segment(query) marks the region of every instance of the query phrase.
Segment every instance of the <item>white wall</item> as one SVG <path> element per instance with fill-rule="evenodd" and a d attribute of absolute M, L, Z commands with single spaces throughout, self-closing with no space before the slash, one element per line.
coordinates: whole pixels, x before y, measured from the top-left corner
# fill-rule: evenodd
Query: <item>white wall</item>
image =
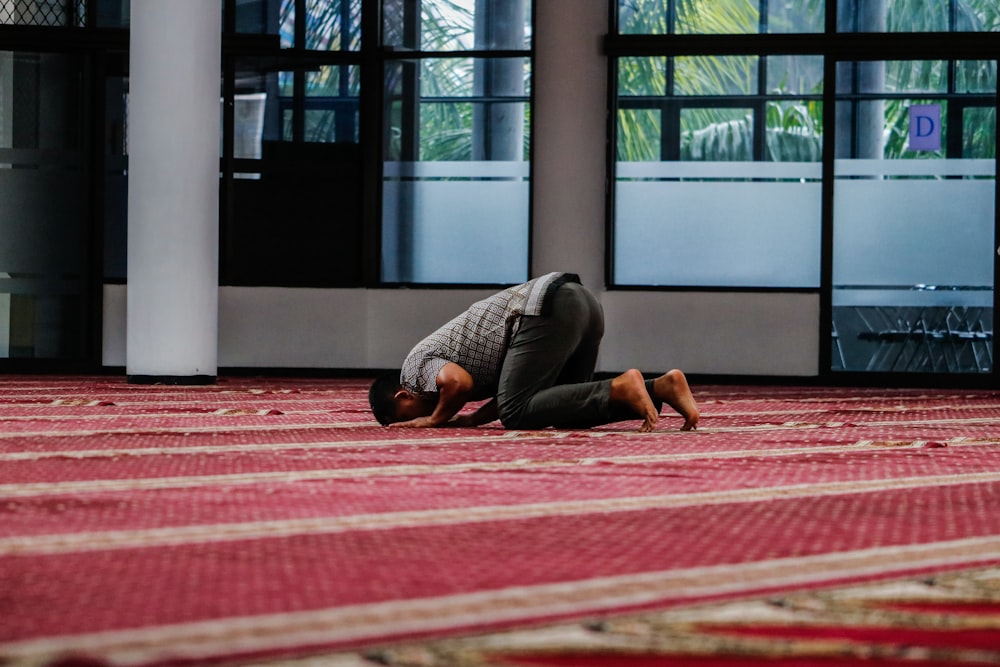
<path fill-rule="evenodd" d="M 600 41 L 607 30 L 607 0 L 538 0 L 536 12 L 532 274 L 563 269 L 579 273 L 586 284 L 597 291 L 605 309 L 607 323 L 599 370 L 612 372 L 635 366 L 648 373 L 678 366 L 691 373 L 801 376 L 818 374 L 819 296 L 803 294 L 764 293 L 604 291 L 606 66 Z M 219 368 L 231 367 L 364 369 L 397 367 L 412 344 L 488 291 L 472 290 L 332 290 L 223 287 L 220 291 Z M 124 302 L 122 286 L 106 286 L 104 365 L 113 366 L 124 364 Z"/>

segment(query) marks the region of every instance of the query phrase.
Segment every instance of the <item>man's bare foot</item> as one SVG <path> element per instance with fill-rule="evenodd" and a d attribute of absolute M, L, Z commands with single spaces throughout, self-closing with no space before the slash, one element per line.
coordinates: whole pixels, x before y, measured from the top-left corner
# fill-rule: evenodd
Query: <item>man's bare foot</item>
<path fill-rule="evenodd" d="M 654 382 L 654 393 L 657 399 L 669 405 L 683 417 L 685 421 L 680 430 L 685 431 L 696 429 L 700 418 L 699 411 L 683 371 L 674 369 L 657 378 Z"/>
<path fill-rule="evenodd" d="M 641 373 L 636 369 L 631 369 L 612 379 L 611 384 L 610 398 L 612 402 L 624 405 L 630 408 L 644 420 L 638 432 L 650 432 L 655 428 L 659 415 L 650 397 L 645 388 L 645 381 Z"/>

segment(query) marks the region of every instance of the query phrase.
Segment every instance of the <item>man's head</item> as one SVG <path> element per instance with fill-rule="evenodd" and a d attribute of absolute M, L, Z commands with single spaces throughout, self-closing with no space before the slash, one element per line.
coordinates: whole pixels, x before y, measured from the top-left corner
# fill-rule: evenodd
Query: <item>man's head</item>
<path fill-rule="evenodd" d="M 399 371 L 392 371 L 379 376 L 372 384 L 369 391 L 369 400 L 371 409 L 378 422 L 384 426 L 394 423 L 409 420 L 417 417 L 430 415 L 434 410 L 437 401 L 433 398 L 418 395 L 404 389 L 401 385 L 399 379 Z"/>

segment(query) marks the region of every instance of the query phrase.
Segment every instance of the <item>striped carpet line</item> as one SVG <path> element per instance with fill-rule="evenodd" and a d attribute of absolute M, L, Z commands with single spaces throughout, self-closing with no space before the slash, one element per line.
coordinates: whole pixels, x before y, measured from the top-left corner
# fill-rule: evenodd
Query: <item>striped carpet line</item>
<path fill-rule="evenodd" d="M 93 429 L 40 431 L 14 431 L 0 432 L 0 439 L 31 438 L 79 438 L 108 435 L 209 433 L 261 432 L 330 429 L 347 429 L 365 427 L 371 428 L 377 424 L 374 420 L 364 421 L 294 424 L 257 424 L 253 425 L 239 424 L 234 416 L 234 424 L 190 425 L 172 427 L 138 428 L 117 428 L 113 427 Z M 208 417 L 213 415 L 203 414 L 197 416 Z"/>
<path fill-rule="evenodd" d="M 808 484 L 799 484 L 731 490 L 645 496 L 451 508 L 207 525 L 191 525 L 133 530 L 84 532 L 0 538 L 0 556 L 52 554 L 258 539 L 275 539 L 295 536 L 507 521 L 515 521 L 551 517 L 689 507 L 702 505 L 745 503 L 904 490 L 925 487 L 999 483 L 999 472 L 993 472 Z"/>
<path fill-rule="evenodd" d="M 877 576 L 881 579 L 924 571 L 975 567 L 1000 562 L 1000 537 L 991 536 L 923 544 L 885 547 L 745 563 L 697 567 L 506 588 L 416 599 L 386 601 L 298 612 L 226 618 L 196 622 L 64 636 L 51 636 L 0 644 L 0 651 L 11 660 L 26 662 L 72 652 L 105 656 L 112 664 L 124 666 L 170 660 L 192 660 L 310 646 L 354 645 L 375 640 L 383 643 L 391 638 L 461 628 L 497 626 L 505 623 L 600 614 L 605 609 L 639 609 L 671 601 L 672 605 L 689 604 L 719 596 L 760 594 L 769 590 L 833 585 Z"/>
<path fill-rule="evenodd" d="M 917 426 L 932 428 L 938 426 L 943 426 L 1000 425 L 1000 415 L 990 416 L 938 419 L 926 419 L 874 421 L 856 419 L 845 421 L 815 422 L 785 422 L 781 424 L 773 425 L 772 424 L 717 428 L 714 430 L 729 432 L 752 432 L 756 430 L 776 430 L 794 428 L 842 428 L 848 425 L 877 428 L 884 427 Z"/>
<path fill-rule="evenodd" d="M 253 443 L 234 445 L 208 445 L 181 447 L 158 447 L 82 450 L 44 450 L 0 453 L 0 462 L 37 461 L 48 459 L 72 459 L 77 460 L 128 457 L 183 456 L 199 456 L 207 454 L 248 453 L 268 453 L 286 451 L 319 451 L 391 449 L 397 447 L 443 448 L 455 444 L 500 444 L 511 438 L 505 433 L 490 436 L 451 438 L 405 438 L 388 441 L 359 440 L 275 443 Z M 893 449 L 922 448 L 934 443 L 940 446 L 970 447 L 1000 444 L 1000 438 L 973 438 L 962 436 L 948 439 L 883 441 L 866 439 L 847 445 L 792 446 L 781 448 L 720 450 L 702 450 L 691 452 L 651 455 L 631 455 L 581 458 L 570 461 L 552 461 L 552 465 L 584 465 L 602 463 L 655 463 L 679 460 L 698 460 L 720 458 L 741 458 L 785 456 L 818 453 L 846 453 L 866 449 Z M 527 438 L 519 436 L 518 445 L 552 441 L 550 437 Z M 566 432 L 564 436 L 578 435 Z"/>
<path fill-rule="evenodd" d="M 66 384 L 47 378 L 34 383 L 21 381 L 17 376 L 4 376 L 4 395 L 10 399 L 64 398 L 68 395 L 100 396 L 113 395 L 134 399 L 145 394 L 160 397 L 178 396 L 182 397 L 250 394 L 255 395 L 300 393 L 306 395 L 330 395 L 343 397 L 343 387 L 329 388 L 322 383 L 299 383 L 283 379 L 279 385 L 257 384 L 251 381 L 234 385 L 224 384 L 178 388 L 167 385 L 142 385 L 100 381 Z M 742 391 L 734 392 L 723 386 L 697 385 L 691 388 L 702 402 L 718 402 L 726 404 L 779 402 L 783 401 L 800 403 L 821 402 L 864 402 L 902 400 L 954 401 L 972 397 L 995 396 L 997 392 L 985 391 L 921 392 L 899 390 L 887 393 L 876 388 L 844 388 L 839 391 L 833 388 L 785 387 L 760 387 L 753 393 Z M 361 395 L 367 393 L 369 381 L 351 383 L 350 388 Z"/>
<path fill-rule="evenodd" d="M 108 435 L 173 434 L 216 432 L 234 433 L 241 432 L 263 432 L 330 429 L 380 428 L 374 420 L 360 421 L 296 424 L 252 425 L 220 424 L 201 426 L 194 425 L 171 427 L 158 427 L 154 429 L 112 428 L 76 430 L 0 432 L 0 439 L 47 438 L 79 438 Z M 679 421 L 669 416 L 658 428 L 655 434 L 659 436 L 678 435 L 688 437 L 718 433 L 748 433 L 802 429 L 843 428 L 848 422 L 788 422 L 780 424 L 763 424 L 727 427 L 700 427 L 695 431 L 679 433 L 672 426 Z M 936 420 L 856 421 L 849 422 L 854 425 L 874 428 L 890 426 L 920 426 L 931 428 L 938 426 L 1000 426 L 1000 417 L 974 417 Z M 601 433 L 613 434 L 619 437 L 649 437 L 650 433 L 639 433 L 629 426 L 619 430 L 601 429 Z"/>
<path fill-rule="evenodd" d="M 391 448 L 398 446 L 443 447 L 456 444 L 476 444 L 496 442 L 504 438 L 505 434 L 499 433 L 495 435 L 472 437 L 408 438 L 381 441 L 362 440 L 274 443 L 252 443 L 232 445 L 208 445 L 181 447 L 157 447 L 79 450 L 43 450 L 0 453 L 0 461 L 33 461 L 54 458 L 87 459 L 144 456 L 157 456 L 196 455 L 224 453 L 294 451 L 299 450 L 375 449 Z"/>
<path fill-rule="evenodd" d="M 697 398 L 703 398 L 707 402 L 724 404 L 780 402 L 797 403 L 864 403 L 896 401 L 927 401 L 948 403 L 967 399 L 992 398 L 998 396 L 997 392 L 987 390 L 979 392 L 974 391 L 922 393 L 918 394 L 901 389 L 888 393 L 874 393 L 877 389 L 871 390 L 864 388 L 849 388 L 839 393 L 831 393 L 831 389 L 819 389 L 811 392 L 805 388 L 795 388 L 783 390 L 769 387 L 761 388 L 759 395 L 749 397 L 744 393 L 727 393 L 714 390 L 699 392 L 697 387 L 692 387 Z"/>
<path fill-rule="evenodd" d="M 203 417 L 240 409 L 235 407 L 221 407 L 195 412 L 182 411 L 141 414 L 125 414 L 117 415 L 108 413 L 67 415 L 63 414 L 3 414 L 11 405 L 0 406 L 0 421 L 31 421 L 106 420 L 114 418 L 128 418 L 157 419 L 180 417 Z M 1000 404 L 979 404 L 967 406 L 957 405 L 923 407 L 921 408 L 888 406 L 849 411 L 851 415 L 866 415 L 947 412 L 952 413 L 964 410 L 987 411 L 1000 411 Z M 96 401 L 79 403 L 20 405 L 16 407 L 39 409 L 51 408 L 54 413 L 63 407 L 179 407 L 183 405 L 203 406 L 210 401 L 171 402 L 167 401 L 145 402 L 120 402 L 112 400 L 112 406 Z M 703 417 L 724 418 L 751 416 L 798 415 L 814 415 L 818 416 L 843 414 L 845 410 L 812 409 L 738 410 L 714 411 L 705 413 Z M 285 399 L 280 400 L 281 413 L 285 415 L 309 415 L 330 414 L 337 411 L 325 405 L 329 402 L 322 400 Z M 288 405 L 296 403 L 323 403 L 324 406 L 311 409 L 289 409 Z M 248 411 L 273 409 L 277 403 L 270 401 L 260 407 L 242 406 Z M 994 414 L 976 418 L 991 420 L 997 419 L 998 415 Z"/>
<path fill-rule="evenodd" d="M 0 404 L 0 411 L 9 411 L 31 409 L 51 409 L 56 412 L 61 408 L 84 407 L 129 408 L 160 407 L 181 408 L 192 407 L 196 408 L 211 404 L 248 403 L 267 403 L 325 405 L 351 405 L 367 409 L 367 402 L 363 398 L 312 396 L 297 393 L 289 395 L 240 393 L 236 394 L 215 394 L 192 398 L 188 397 L 172 399 L 158 397 L 154 400 L 131 400 L 110 394 L 102 394 L 97 399 L 90 395 L 75 397 L 55 395 L 22 402 L 8 401 Z M 973 404 L 964 404 L 961 396 L 952 402 L 944 402 L 941 397 L 935 397 L 934 405 L 900 404 L 887 400 L 881 405 L 871 405 L 872 401 L 864 400 L 864 407 L 846 408 L 841 406 L 850 401 L 843 400 L 833 401 L 835 407 L 828 407 L 823 404 L 814 405 L 797 401 L 786 401 L 787 405 L 781 405 L 783 401 L 762 401 L 777 405 L 771 409 L 745 409 L 725 403 L 704 403 L 713 407 L 711 414 L 719 416 L 736 416 L 793 413 L 862 412 L 866 413 L 889 412 L 908 412 L 953 411 L 966 409 L 993 410 L 1000 408 L 1000 403 L 984 403 L 978 400 Z"/>
<path fill-rule="evenodd" d="M 46 416 L 57 417 L 68 408 L 105 408 L 105 412 L 98 415 L 79 415 L 80 417 L 87 416 L 107 417 L 112 415 L 114 409 L 128 409 L 132 410 L 154 408 L 159 410 L 174 409 L 178 412 L 164 414 L 192 414 L 191 409 L 195 411 L 223 406 L 246 406 L 261 405 L 267 407 L 297 405 L 310 406 L 312 410 L 328 412 L 343 409 L 343 405 L 328 406 L 338 403 L 361 407 L 358 400 L 339 401 L 316 399 L 296 399 L 284 397 L 277 398 L 269 396 L 260 398 L 242 397 L 212 397 L 208 399 L 185 401 L 121 401 L 115 398 L 90 400 L 58 399 L 50 402 L 36 403 L 0 404 L 0 414 L 11 413 L 3 418 L 30 418 L 38 416 Z M 26 411 L 35 411 L 32 413 L 18 414 Z M 49 414 L 35 414 L 40 412 Z"/>
<path fill-rule="evenodd" d="M 712 417 L 718 418 L 725 417 L 738 417 L 768 415 L 782 415 L 813 414 L 818 416 L 833 414 L 866 415 L 919 413 L 923 414 L 939 412 L 955 413 L 965 410 L 972 410 L 979 412 L 1000 411 L 1000 404 L 977 404 L 975 405 L 951 405 L 943 406 L 939 405 L 922 407 L 904 406 L 889 406 L 849 409 L 827 409 L 820 407 L 809 409 L 741 410 L 713 411 L 706 413 Z M 997 416 L 996 412 L 985 417 L 992 418 Z"/>
<path fill-rule="evenodd" d="M 68 392 L 28 395 L 13 395 L 4 391 L 4 400 L 0 405 L 3 408 L 52 407 L 82 405 L 94 405 L 111 403 L 116 406 L 137 407 L 156 405 L 176 406 L 197 405 L 212 402 L 224 402 L 278 400 L 282 402 L 307 402 L 339 405 L 348 404 L 367 405 L 359 389 L 358 396 L 345 395 L 344 390 L 334 390 L 322 391 L 312 390 L 260 391 L 229 391 L 200 394 L 182 393 L 175 394 L 163 393 L 137 400 L 135 393 L 95 392 L 91 390 L 78 393 Z"/>
<path fill-rule="evenodd" d="M 91 493 L 130 492 L 218 486 L 229 486 L 265 483 L 279 483 L 283 484 L 310 481 L 363 478 L 371 479 L 389 477 L 439 475 L 473 472 L 533 471 L 567 469 L 583 466 L 616 463 L 612 456 L 570 460 L 547 460 L 527 459 L 505 462 L 474 461 L 452 464 L 416 464 L 291 471 L 275 471 L 248 473 L 67 481 L 0 484 L 0 498 L 22 498 L 40 496 L 56 496 Z M 776 450 L 772 456 L 790 455 L 789 450 Z M 829 447 L 817 447 L 817 453 L 834 451 Z M 743 457 L 752 458 L 756 454 L 743 451 Z M 675 457 L 697 457 L 697 454 L 680 454 Z M 671 461 L 671 455 L 664 455 L 662 461 Z M 853 446 L 847 446 L 846 451 L 853 451 Z M 740 451 L 732 456 L 740 456 Z"/>
<path fill-rule="evenodd" d="M 331 414 L 335 411 L 328 409 L 300 410 L 286 410 L 282 402 L 282 409 L 278 412 L 270 412 L 276 409 L 272 406 L 266 407 L 214 407 L 205 409 L 200 411 L 159 413 L 87 414 L 64 415 L 54 414 L 17 415 L 4 415 L 0 412 L 0 422 L 30 422 L 34 421 L 43 422 L 86 421 L 137 420 L 152 420 L 218 417 L 216 416 L 276 415 L 291 416 Z"/>

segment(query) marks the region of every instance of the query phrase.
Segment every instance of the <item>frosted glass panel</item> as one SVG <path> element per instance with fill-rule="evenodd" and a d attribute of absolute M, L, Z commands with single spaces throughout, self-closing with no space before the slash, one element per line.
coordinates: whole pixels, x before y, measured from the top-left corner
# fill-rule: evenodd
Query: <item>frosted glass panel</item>
<path fill-rule="evenodd" d="M 950 306 L 959 297 L 957 290 L 992 287 L 993 281 L 994 215 L 994 160 L 838 160 L 836 164 L 834 273 L 835 297 L 856 301 L 864 295 L 846 295 L 845 290 L 856 288 L 921 286 L 931 300 L 946 300 Z"/>
<path fill-rule="evenodd" d="M 821 167 L 818 163 L 712 162 L 662 162 L 654 163 L 619 163 L 616 194 L 614 275 L 616 285 L 727 286 L 740 287 L 818 287 L 820 279 L 821 227 Z"/>
<path fill-rule="evenodd" d="M 835 161 L 833 300 L 833 370 L 942 373 L 990 373 L 992 368 L 995 165 L 990 159 L 858 160 Z"/>
<path fill-rule="evenodd" d="M 383 192 L 382 279 L 387 282 L 513 284 L 527 279 L 529 199 L 528 162 L 385 162 Z"/>

